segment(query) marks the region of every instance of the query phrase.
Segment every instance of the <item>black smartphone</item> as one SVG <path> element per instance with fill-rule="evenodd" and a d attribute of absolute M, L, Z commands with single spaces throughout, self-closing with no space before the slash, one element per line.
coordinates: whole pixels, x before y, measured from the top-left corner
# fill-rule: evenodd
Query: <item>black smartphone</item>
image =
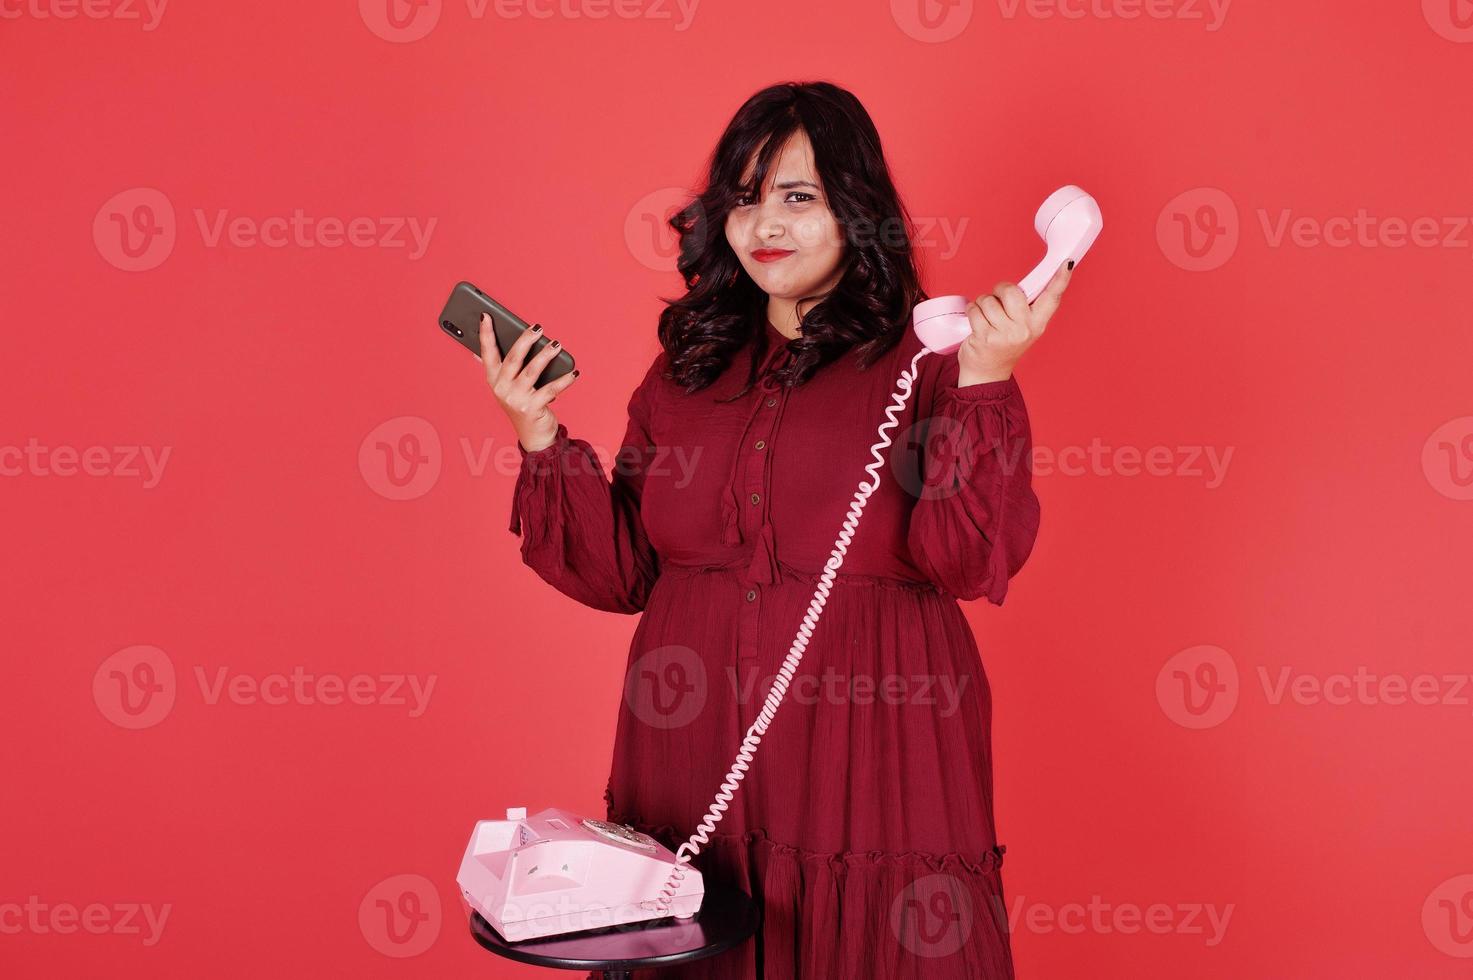
<path fill-rule="evenodd" d="M 439 328 L 477 356 L 481 356 L 479 336 L 481 313 L 488 313 L 492 321 L 492 330 L 500 356 L 504 358 L 510 347 L 523 332 L 530 330 L 531 325 L 470 283 L 462 280 L 453 288 L 438 320 Z M 534 384 L 538 388 L 572 371 L 575 365 L 573 357 L 563 347 L 546 366 Z M 540 334 L 525 357 L 528 362 L 551 341 Z"/>

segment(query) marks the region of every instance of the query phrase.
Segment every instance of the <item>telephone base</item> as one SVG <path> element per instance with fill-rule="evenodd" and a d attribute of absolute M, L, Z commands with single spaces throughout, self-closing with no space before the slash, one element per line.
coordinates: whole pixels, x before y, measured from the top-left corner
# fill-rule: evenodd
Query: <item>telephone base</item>
<path fill-rule="evenodd" d="M 657 930 L 675 920 L 690 921 L 698 910 L 677 914 L 660 915 L 637 907 L 626 907 L 619 909 L 585 911 L 569 915 L 548 917 L 544 919 L 507 922 L 497 922 L 482 914 L 482 918 L 509 944 L 517 944 L 555 937 L 592 937 L 605 933 Z"/>
<path fill-rule="evenodd" d="M 469 914 L 469 930 L 477 945 L 499 957 L 534 966 L 562 971 L 604 971 L 605 978 L 630 977 L 627 971 L 653 969 L 657 970 L 694 962 L 723 953 L 750 939 L 761 922 L 761 905 L 734 883 L 719 883 L 705 894 L 700 913 L 688 921 L 654 920 L 622 928 L 554 937 L 534 942 L 508 943 L 480 914 Z"/>
<path fill-rule="evenodd" d="M 688 919 L 700 910 L 704 891 L 702 874 L 687 863 L 663 910 L 658 903 L 677 866 L 675 855 L 652 838 L 631 828 L 549 807 L 529 817 L 522 807 L 507 810 L 507 819 L 478 821 L 464 854 L 456 880 L 467 903 L 508 943 L 613 928 L 638 928 L 642 923 L 674 917 Z"/>

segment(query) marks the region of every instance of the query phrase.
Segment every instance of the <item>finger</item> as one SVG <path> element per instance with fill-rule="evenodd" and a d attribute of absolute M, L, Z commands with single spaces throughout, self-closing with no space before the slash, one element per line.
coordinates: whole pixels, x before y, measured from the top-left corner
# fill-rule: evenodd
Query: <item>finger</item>
<path fill-rule="evenodd" d="M 500 369 L 501 359 L 493 328 L 489 314 L 483 312 L 480 317 L 479 328 L 479 341 L 480 357 L 483 362 L 488 381 L 494 381 Z"/>
<path fill-rule="evenodd" d="M 1026 295 L 1018 285 L 1008 282 L 1000 282 L 994 288 L 993 293 L 1000 301 L 1009 318 L 1020 324 L 1028 324 L 1030 308 Z"/>
<path fill-rule="evenodd" d="M 518 377 L 523 367 L 526 354 L 529 349 L 541 335 L 540 330 L 530 328 L 521 333 L 508 349 L 499 377 L 502 382 L 510 382 Z M 533 324 L 534 328 L 539 325 Z"/>
<path fill-rule="evenodd" d="M 984 315 L 976 301 L 967 305 L 966 312 L 975 340 L 980 343 L 987 343 L 990 336 L 995 333 L 995 329 Z"/>
<path fill-rule="evenodd" d="M 570 371 L 536 390 L 532 396 L 532 400 L 529 404 L 531 411 L 537 411 L 543 408 L 559 394 L 575 383 L 578 378 L 578 371 Z"/>
<path fill-rule="evenodd" d="M 1071 262 L 1066 262 L 1059 267 L 1031 306 L 1036 324 L 1040 327 L 1045 326 L 1059 306 L 1062 296 L 1072 277 Z"/>
<path fill-rule="evenodd" d="M 978 305 L 992 326 L 1004 335 L 1012 334 L 1010 318 L 997 297 L 991 294 L 979 298 Z"/>
<path fill-rule="evenodd" d="M 999 295 L 995 294 L 987 298 L 991 301 L 984 308 L 992 318 L 997 328 L 990 340 L 994 346 L 1014 346 L 1025 344 L 1030 336 L 1027 317 L 1022 320 L 1015 319 L 1003 305 Z"/>
<path fill-rule="evenodd" d="M 1011 345 L 1023 344 L 1029 340 L 1032 316 L 1026 296 L 1020 287 L 1013 283 L 1001 282 L 994 287 L 993 295 L 1001 304 L 1008 321 L 1003 331 L 1005 342 Z"/>
<path fill-rule="evenodd" d="M 547 364 L 561 352 L 560 341 L 553 340 L 547 343 L 534 355 L 527 361 L 523 369 L 514 379 L 514 383 L 527 389 L 534 388 L 536 382 L 541 376 Z"/>

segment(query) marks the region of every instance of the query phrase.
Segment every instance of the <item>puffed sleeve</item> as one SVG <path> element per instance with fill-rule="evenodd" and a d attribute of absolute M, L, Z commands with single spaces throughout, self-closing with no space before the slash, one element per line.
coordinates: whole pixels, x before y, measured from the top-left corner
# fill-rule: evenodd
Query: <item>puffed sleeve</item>
<path fill-rule="evenodd" d="M 1040 505 L 1031 485 L 1032 440 L 1027 410 L 1016 378 L 957 387 L 959 360 L 952 355 L 931 355 L 942 360 L 935 370 L 921 373 L 916 392 L 923 417 L 927 417 L 922 461 L 923 488 L 913 509 L 908 532 L 908 545 L 914 563 L 931 580 L 964 601 L 984 596 L 992 603 L 1001 606 L 1011 577 L 1019 571 L 1032 549 L 1039 527 Z"/>
<path fill-rule="evenodd" d="M 632 614 L 642 610 L 658 573 L 658 558 L 647 537 L 640 514 L 643 483 L 653 452 L 649 421 L 653 413 L 657 379 L 665 358 L 662 352 L 629 399 L 627 428 L 609 478 L 589 443 L 569 437 L 565 424 L 559 423 L 553 444 L 532 453 L 517 443 L 522 461 L 514 489 L 509 529 L 522 537 L 521 552 L 524 563 L 555 588 L 581 603 L 600 610 Z"/>

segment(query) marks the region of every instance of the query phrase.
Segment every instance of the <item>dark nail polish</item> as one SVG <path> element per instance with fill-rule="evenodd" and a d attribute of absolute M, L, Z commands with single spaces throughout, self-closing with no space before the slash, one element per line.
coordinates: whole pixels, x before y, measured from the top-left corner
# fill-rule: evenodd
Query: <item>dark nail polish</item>
<path fill-rule="evenodd" d="M 560 346 L 560 341 L 555 340 L 550 343 L 549 346 L 555 348 Z"/>
<path fill-rule="evenodd" d="M 577 369 L 576 368 L 573 372 L 573 377 L 578 377 L 581 373 L 581 371 Z"/>
<path fill-rule="evenodd" d="M 542 330 L 542 326 L 539 324 L 535 324 L 531 329 L 535 332 L 539 332 Z"/>
<path fill-rule="evenodd" d="M 1067 268 L 1071 271 L 1075 266 L 1075 260 L 1070 260 L 1067 264 Z"/>

